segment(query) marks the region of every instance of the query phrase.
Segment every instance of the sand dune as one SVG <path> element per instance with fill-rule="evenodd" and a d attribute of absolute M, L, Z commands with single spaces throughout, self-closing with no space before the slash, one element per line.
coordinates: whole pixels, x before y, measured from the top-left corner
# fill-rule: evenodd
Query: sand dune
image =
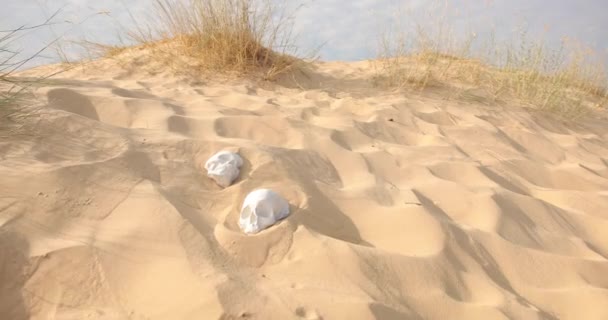
<path fill-rule="evenodd" d="M 69 71 L 35 92 L 44 105 L 35 133 L 0 141 L 0 309 L 1 319 L 580 319 L 608 319 L 608 119 L 595 118 L 570 124 L 512 106 L 488 106 L 483 103 L 441 99 L 441 94 L 391 93 L 374 88 L 370 83 L 371 72 L 367 62 L 351 63 L 319 63 L 301 88 L 245 81 L 192 80 L 167 73 L 153 75 L 129 72 L 109 65 Z M 247 193 L 258 187 L 272 188 L 290 201 L 292 214 L 277 225 L 251 237 L 242 233 L 237 224 L 240 205 Z M 220 150 L 238 151 L 245 160 L 239 180 L 224 190 L 207 178 L 203 166 L 208 157 Z"/>

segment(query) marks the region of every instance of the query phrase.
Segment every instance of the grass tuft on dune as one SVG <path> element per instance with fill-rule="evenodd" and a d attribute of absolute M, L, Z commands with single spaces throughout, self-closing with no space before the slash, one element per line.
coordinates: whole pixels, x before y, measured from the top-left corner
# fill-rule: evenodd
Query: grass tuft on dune
<path fill-rule="evenodd" d="M 261 73 L 264 79 L 273 79 L 278 75 L 301 65 L 303 60 L 296 58 L 297 51 L 293 41 L 293 35 L 289 27 L 289 16 L 271 1 L 233 0 L 189 0 L 185 1 L 167 0 L 155 0 L 156 24 L 144 26 L 136 21 L 137 27 L 134 32 L 129 32 L 129 37 L 135 42 L 137 47 L 149 49 L 155 59 L 165 65 L 202 72 L 210 71 L 215 72 L 244 74 Z M 95 45 L 107 57 L 115 57 L 129 50 L 128 46 Z"/>
<path fill-rule="evenodd" d="M 23 102 L 28 83 L 12 76 L 17 69 L 33 57 L 22 59 L 19 58 L 19 51 L 13 50 L 10 46 L 11 42 L 18 34 L 23 29 L 16 29 L 0 33 L 0 131 L 3 131 L 13 126 L 23 115 L 22 108 L 19 107 Z"/>
<path fill-rule="evenodd" d="M 14 41 L 27 32 L 32 31 L 37 31 L 42 28 L 49 26 L 52 20 L 58 15 L 59 11 L 57 11 L 41 24 L 30 26 L 25 25 L 12 29 L 0 31 L 0 136 L 5 136 L 18 133 L 24 124 L 26 119 L 30 119 L 33 114 L 31 90 L 32 86 L 40 85 L 43 81 L 65 70 L 62 68 L 54 68 L 51 72 L 32 77 L 23 77 L 16 74 L 31 62 L 38 58 L 42 52 L 48 49 L 57 39 L 45 45 L 37 51 L 29 54 L 25 54 L 21 51 L 14 48 Z"/>
<path fill-rule="evenodd" d="M 499 100 L 515 101 L 524 106 L 553 112 L 566 118 L 576 118 L 593 109 L 605 109 L 608 104 L 607 77 L 594 52 L 585 46 L 565 38 L 559 46 L 552 45 L 545 38 L 531 38 L 525 27 L 511 40 L 496 40 L 493 34 L 489 39 L 480 40 L 476 33 L 463 34 L 445 22 L 445 16 L 437 12 L 428 14 L 438 23 L 432 27 L 418 25 L 414 28 L 406 28 L 396 25 L 380 36 L 377 60 L 375 64 L 376 74 L 375 83 L 380 87 L 421 90 L 438 87 L 453 89 L 453 97 L 470 97 L 472 92 L 483 91 L 487 101 L 495 102 Z"/>

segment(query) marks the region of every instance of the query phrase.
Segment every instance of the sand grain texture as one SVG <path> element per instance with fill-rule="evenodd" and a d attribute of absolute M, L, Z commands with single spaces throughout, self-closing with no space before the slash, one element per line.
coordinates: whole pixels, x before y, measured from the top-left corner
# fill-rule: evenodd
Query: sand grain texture
<path fill-rule="evenodd" d="M 112 66 L 69 71 L 35 93 L 46 104 L 35 134 L 7 138 L 0 143 L 0 314 L 2 319 L 514 319 L 608 319 L 608 120 L 594 119 L 568 124 L 517 108 L 444 100 L 438 95 L 392 93 L 373 88 L 368 81 L 371 73 L 367 62 L 351 63 L 320 63 L 302 88 L 258 84 L 252 81 L 190 81 L 165 73 L 154 75 L 127 72 Z M 259 187 L 274 189 L 290 201 L 292 214 L 272 228 L 250 237 L 241 233 L 237 225 L 238 211 L 246 194 Z M 238 151 L 245 159 L 240 178 L 224 190 L 207 178 L 203 166 L 208 157 L 220 150 Z"/>

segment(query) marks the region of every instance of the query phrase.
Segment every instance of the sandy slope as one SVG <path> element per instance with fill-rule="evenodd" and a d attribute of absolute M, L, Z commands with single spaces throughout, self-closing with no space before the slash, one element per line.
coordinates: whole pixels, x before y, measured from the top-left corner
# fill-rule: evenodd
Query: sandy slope
<path fill-rule="evenodd" d="M 68 72 L 36 92 L 46 104 L 36 133 L 0 140 L 0 319 L 523 319 L 608 319 L 608 120 L 588 119 L 578 124 L 564 124 L 508 106 L 504 107 L 443 100 L 441 92 L 425 94 L 389 94 L 370 87 L 368 63 L 321 63 L 302 89 L 259 85 L 249 82 L 188 81 L 165 72 L 154 76 L 128 72 L 106 65 Z M 246 193 L 258 187 L 274 188 L 291 202 L 293 215 L 276 226 L 255 236 L 242 235 L 237 226 L 238 209 Z M 202 166 L 209 156 L 221 149 L 239 150 L 246 161 L 237 184 L 223 190 L 206 178 Z"/>

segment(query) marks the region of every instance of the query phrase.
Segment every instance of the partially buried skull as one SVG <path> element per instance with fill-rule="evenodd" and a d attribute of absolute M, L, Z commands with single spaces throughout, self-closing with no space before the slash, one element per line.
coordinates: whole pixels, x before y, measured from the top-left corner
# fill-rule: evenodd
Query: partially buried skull
<path fill-rule="evenodd" d="M 209 177 L 213 179 L 217 184 L 225 188 L 231 185 L 234 180 L 238 177 L 240 171 L 239 170 L 243 163 L 242 158 L 236 153 L 225 151 L 221 151 L 212 156 L 205 164 L 206 169 Z"/>
<path fill-rule="evenodd" d="M 289 203 L 274 191 L 267 189 L 258 189 L 248 194 L 244 201 L 241 211 L 239 221 L 239 225 L 243 232 L 250 234 L 257 233 L 289 215 Z"/>

